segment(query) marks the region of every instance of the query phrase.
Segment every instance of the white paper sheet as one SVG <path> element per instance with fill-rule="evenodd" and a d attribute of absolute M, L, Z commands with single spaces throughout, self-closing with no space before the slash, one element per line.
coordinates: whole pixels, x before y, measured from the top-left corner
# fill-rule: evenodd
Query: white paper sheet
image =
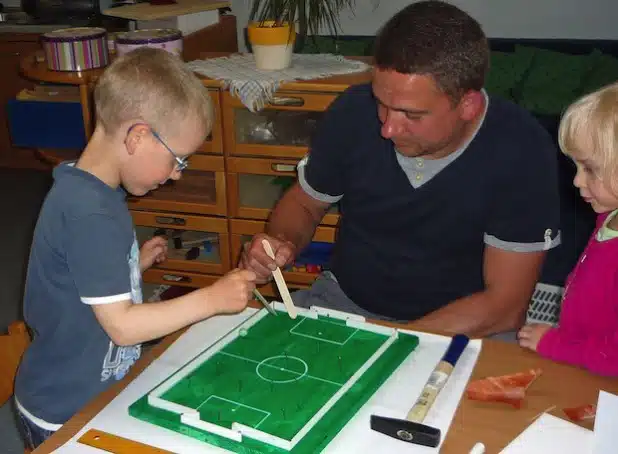
<path fill-rule="evenodd" d="M 219 316 L 194 325 L 171 346 L 96 416 L 70 441 L 56 452 L 63 454 L 92 454 L 104 452 L 78 443 L 77 439 L 88 430 L 93 428 L 160 448 L 181 454 L 221 453 L 226 451 L 174 432 L 131 417 L 128 413 L 129 406 L 191 359 L 254 313 L 256 309 L 248 309 L 241 314 L 230 316 Z M 450 341 L 449 337 L 414 332 L 420 339 L 419 346 L 403 363 L 328 446 L 324 452 L 328 454 L 347 452 L 360 454 L 435 453 L 440 450 L 402 442 L 370 430 L 369 419 L 371 414 L 401 418 L 405 418 L 409 408 L 413 405 L 434 368 L 443 355 Z M 458 362 L 450 379 L 437 398 L 424 423 L 440 428 L 444 440 L 481 349 L 481 340 L 472 340 Z"/>
<path fill-rule="evenodd" d="M 592 452 L 593 440 L 593 432 L 570 422 L 546 413 L 538 418 L 529 426 L 502 451 L 501 454 L 589 454 Z"/>
<path fill-rule="evenodd" d="M 612 394 L 604 391 L 600 391 L 597 405 L 594 429 L 594 454 L 615 454 L 618 450 L 618 433 L 616 423 L 618 420 L 618 396 Z"/>

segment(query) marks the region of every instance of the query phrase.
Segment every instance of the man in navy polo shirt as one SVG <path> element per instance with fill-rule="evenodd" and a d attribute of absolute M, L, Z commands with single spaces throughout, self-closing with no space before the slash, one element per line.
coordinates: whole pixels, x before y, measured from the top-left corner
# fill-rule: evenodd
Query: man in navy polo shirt
<path fill-rule="evenodd" d="M 521 324 L 547 250 L 559 244 L 559 210 L 556 151 L 549 136 L 528 112 L 512 103 L 488 95 L 483 89 L 489 58 L 488 42 L 478 22 L 456 7 L 439 1 L 420 1 L 406 7 L 387 22 L 377 37 L 372 85 L 352 86 L 329 107 L 313 138 L 309 153 L 298 165 L 298 182 L 289 190 L 274 209 L 266 231 L 246 246 L 240 263 L 266 281 L 274 267 L 287 265 L 310 242 L 316 227 L 332 203 L 339 206 L 341 217 L 337 240 L 329 268 L 310 289 L 294 294 L 296 304 L 325 306 L 374 318 L 415 321 L 415 328 L 484 336 L 516 329 Z M 276 261 L 269 260 L 260 243 L 266 237 L 276 251 Z"/>

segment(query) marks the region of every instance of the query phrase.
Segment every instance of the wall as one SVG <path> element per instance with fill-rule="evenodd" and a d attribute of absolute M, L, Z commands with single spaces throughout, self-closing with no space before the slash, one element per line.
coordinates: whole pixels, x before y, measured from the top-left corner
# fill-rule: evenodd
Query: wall
<path fill-rule="evenodd" d="M 516 38 L 618 39 L 618 0 L 452 0 L 450 1 L 473 15 L 482 25 L 487 35 L 491 37 Z M 355 15 L 345 11 L 341 16 L 342 34 L 355 35 L 373 35 L 385 21 L 402 8 L 410 3 L 409 0 L 356 0 Z M 242 35 L 242 28 L 247 23 L 250 0 L 231 0 L 232 8 L 237 17 L 239 28 L 239 44 L 244 42 Z"/>
<path fill-rule="evenodd" d="M 468 12 L 482 24 L 487 35 L 491 37 L 516 38 L 566 38 L 597 39 L 618 39 L 618 0 L 451 0 L 451 2 Z M 354 15 L 342 13 L 341 22 L 344 34 L 354 34 L 361 35 L 374 34 L 381 25 L 400 9 L 409 4 L 410 0 L 380 0 L 378 8 L 373 7 L 375 0 L 358 0 Z"/>

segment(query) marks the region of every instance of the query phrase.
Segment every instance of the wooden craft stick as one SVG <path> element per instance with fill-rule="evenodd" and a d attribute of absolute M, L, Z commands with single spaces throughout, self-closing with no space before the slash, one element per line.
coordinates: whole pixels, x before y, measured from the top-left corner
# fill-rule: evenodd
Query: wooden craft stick
<path fill-rule="evenodd" d="M 284 279 L 281 271 L 278 266 L 273 272 L 274 278 L 289 316 L 294 320 L 297 316 L 297 310 L 294 304 Z M 274 252 L 268 240 L 264 239 L 263 238 L 262 242 L 264 249 L 267 254 L 271 259 L 275 260 Z"/>

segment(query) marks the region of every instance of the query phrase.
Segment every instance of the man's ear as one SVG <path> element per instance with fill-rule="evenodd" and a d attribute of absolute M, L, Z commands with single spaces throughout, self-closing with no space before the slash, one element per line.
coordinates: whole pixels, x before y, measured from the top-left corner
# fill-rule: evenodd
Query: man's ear
<path fill-rule="evenodd" d="M 129 128 L 125 139 L 125 143 L 128 154 L 131 155 L 135 154 L 146 138 L 149 131 L 147 126 L 143 124 L 135 124 Z"/>
<path fill-rule="evenodd" d="M 470 121 L 476 118 L 481 113 L 484 108 L 484 95 L 481 91 L 473 90 L 468 90 L 462 97 L 459 104 L 460 114 L 462 119 L 466 121 Z"/>

